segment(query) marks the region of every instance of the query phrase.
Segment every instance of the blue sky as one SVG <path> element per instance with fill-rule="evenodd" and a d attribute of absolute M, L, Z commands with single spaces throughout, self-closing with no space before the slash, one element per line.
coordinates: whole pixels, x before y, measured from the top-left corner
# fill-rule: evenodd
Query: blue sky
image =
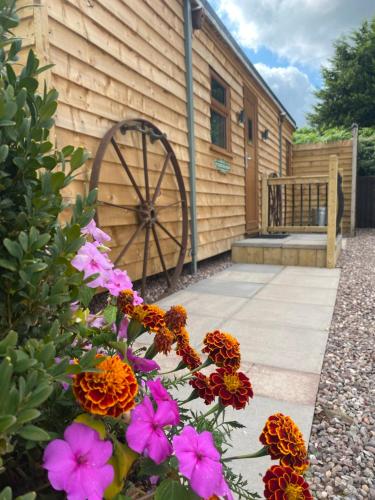
<path fill-rule="evenodd" d="M 214 9 L 266 81 L 288 110 L 296 120 L 299 127 L 306 124 L 305 116 L 312 108 L 315 101 L 314 90 L 321 86 L 320 68 L 328 64 L 333 52 L 333 44 L 334 40 L 358 27 L 362 21 L 375 15 L 375 0 L 208 0 Z"/>

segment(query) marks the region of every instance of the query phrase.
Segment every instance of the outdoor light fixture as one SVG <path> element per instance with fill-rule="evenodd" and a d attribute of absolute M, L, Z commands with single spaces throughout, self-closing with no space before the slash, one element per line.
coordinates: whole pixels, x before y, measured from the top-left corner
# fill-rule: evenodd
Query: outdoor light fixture
<path fill-rule="evenodd" d="M 261 132 L 261 136 L 263 140 L 267 140 L 269 137 L 269 131 L 270 130 L 266 129 L 265 130 Z"/>
<path fill-rule="evenodd" d="M 237 122 L 242 124 L 244 123 L 244 109 L 240 110 L 237 114 Z"/>

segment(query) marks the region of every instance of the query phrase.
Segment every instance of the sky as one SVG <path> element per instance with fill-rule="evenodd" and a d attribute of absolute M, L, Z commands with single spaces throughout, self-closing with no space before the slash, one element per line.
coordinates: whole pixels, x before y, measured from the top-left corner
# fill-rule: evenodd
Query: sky
<path fill-rule="evenodd" d="M 296 121 L 298 126 L 306 125 L 305 113 L 311 111 L 315 100 L 314 91 L 322 85 L 320 70 L 322 66 L 327 66 L 333 54 L 333 43 L 338 37 L 348 34 L 359 26 L 363 20 L 369 19 L 375 15 L 375 0 L 209 0 L 210 3 L 265 80 Z"/>

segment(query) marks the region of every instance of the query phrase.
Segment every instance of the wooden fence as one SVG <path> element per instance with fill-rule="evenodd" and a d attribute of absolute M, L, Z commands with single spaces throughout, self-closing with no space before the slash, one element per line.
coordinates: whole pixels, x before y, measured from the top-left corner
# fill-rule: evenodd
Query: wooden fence
<path fill-rule="evenodd" d="M 345 204 L 343 219 L 343 234 L 349 234 L 351 230 L 351 221 L 354 216 L 354 212 L 352 215 L 352 199 L 353 169 L 356 170 L 356 157 L 353 166 L 353 147 L 356 141 L 350 140 L 326 143 L 293 145 L 291 175 L 296 176 L 327 175 L 329 167 L 329 159 L 331 155 L 337 155 L 339 163 L 339 169 L 342 176 L 342 186 Z"/>
<path fill-rule="evenodd" d="M 283 177 L 273 177 L 263 176 L 262 187 L 262 234 L 271 233 L 327 233 L 327 267 L 334 267 L 336 263 L 336 236 L 340 229 L 342 216 L 344 210 L 338 159 L 337 155 L 330 155 L 328 175 L 293 176 Z"/>
<path fill-rule="evenodd" d="M 366 228 L 375 227 L 375 176 L 364 176 L 357 178 L 357 212 L 356 216 L 357 222 L 357 227 L 362 228 Z"/>

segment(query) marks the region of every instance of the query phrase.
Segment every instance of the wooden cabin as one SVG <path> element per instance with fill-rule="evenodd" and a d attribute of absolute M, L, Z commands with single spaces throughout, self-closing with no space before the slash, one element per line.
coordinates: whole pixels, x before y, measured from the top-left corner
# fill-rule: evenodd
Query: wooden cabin
<path fill-rule="evenodd" d="M 33 47 L 43 64 L 54 63 L 53 68 L 45 76 L 49 84 L 59 91 L 59 101 L 54 132 L 57 147 L 71 144 L 85 146 L 92 153 L 92 161 L 88 162 L 65 196 L 74 198 L 77 193 L 86 193 L 89 189 L 92 165 L 104 135 L 116 124 L 124 120 L 143 119 L 155 125 L 172 146 L 186 188 L 189 219 L 187 249 L 184 262 L 201 260 L 230 250 L 232 242 L 250 234 L 257 234 L 261 226 L 261 179 L 263 174 L 285 174 L 290 171 L 292 134 L 296 123 L 243 52 L 206 0 L 38 0 L 39 7 L 22 10 L 23 19 L 18 34 L 24 38 L 24 48 Z M 145 237 L 152 241 L 146 257 L 149 275 L 161 271 L 163 266 L 152 236 L 139 232 L 125 256 L 121 251 L 140 225 L 136 213 L 117 206 L 137 206 L 137 196 L 119 158 L 109 144 L 103 156 L 98 177 L 99 223 L 112 237 L 113 256 L 121 256 L 118 265 L 126 267 L 134 280 L 142 275 Z M 162 225 L 178 240 L 182 235 L 179 190 L 174 169 L 169 169 L 157 198 L 166 209 Z M 136 182 L 143 194 L 147 190 L 143 174 L 141 141 L 132 130 L 116 139 Z M 163 151 L 157 150 L 158 144 L 150 141 L 148 147 L 149 185 L 154 189 L 165 159 Z M 158 233 L 166 268 L 172 268 L 179 248 L 159 226 Z M 28 0 L 20 0 L 20 4 L 29 5 Z"/>

